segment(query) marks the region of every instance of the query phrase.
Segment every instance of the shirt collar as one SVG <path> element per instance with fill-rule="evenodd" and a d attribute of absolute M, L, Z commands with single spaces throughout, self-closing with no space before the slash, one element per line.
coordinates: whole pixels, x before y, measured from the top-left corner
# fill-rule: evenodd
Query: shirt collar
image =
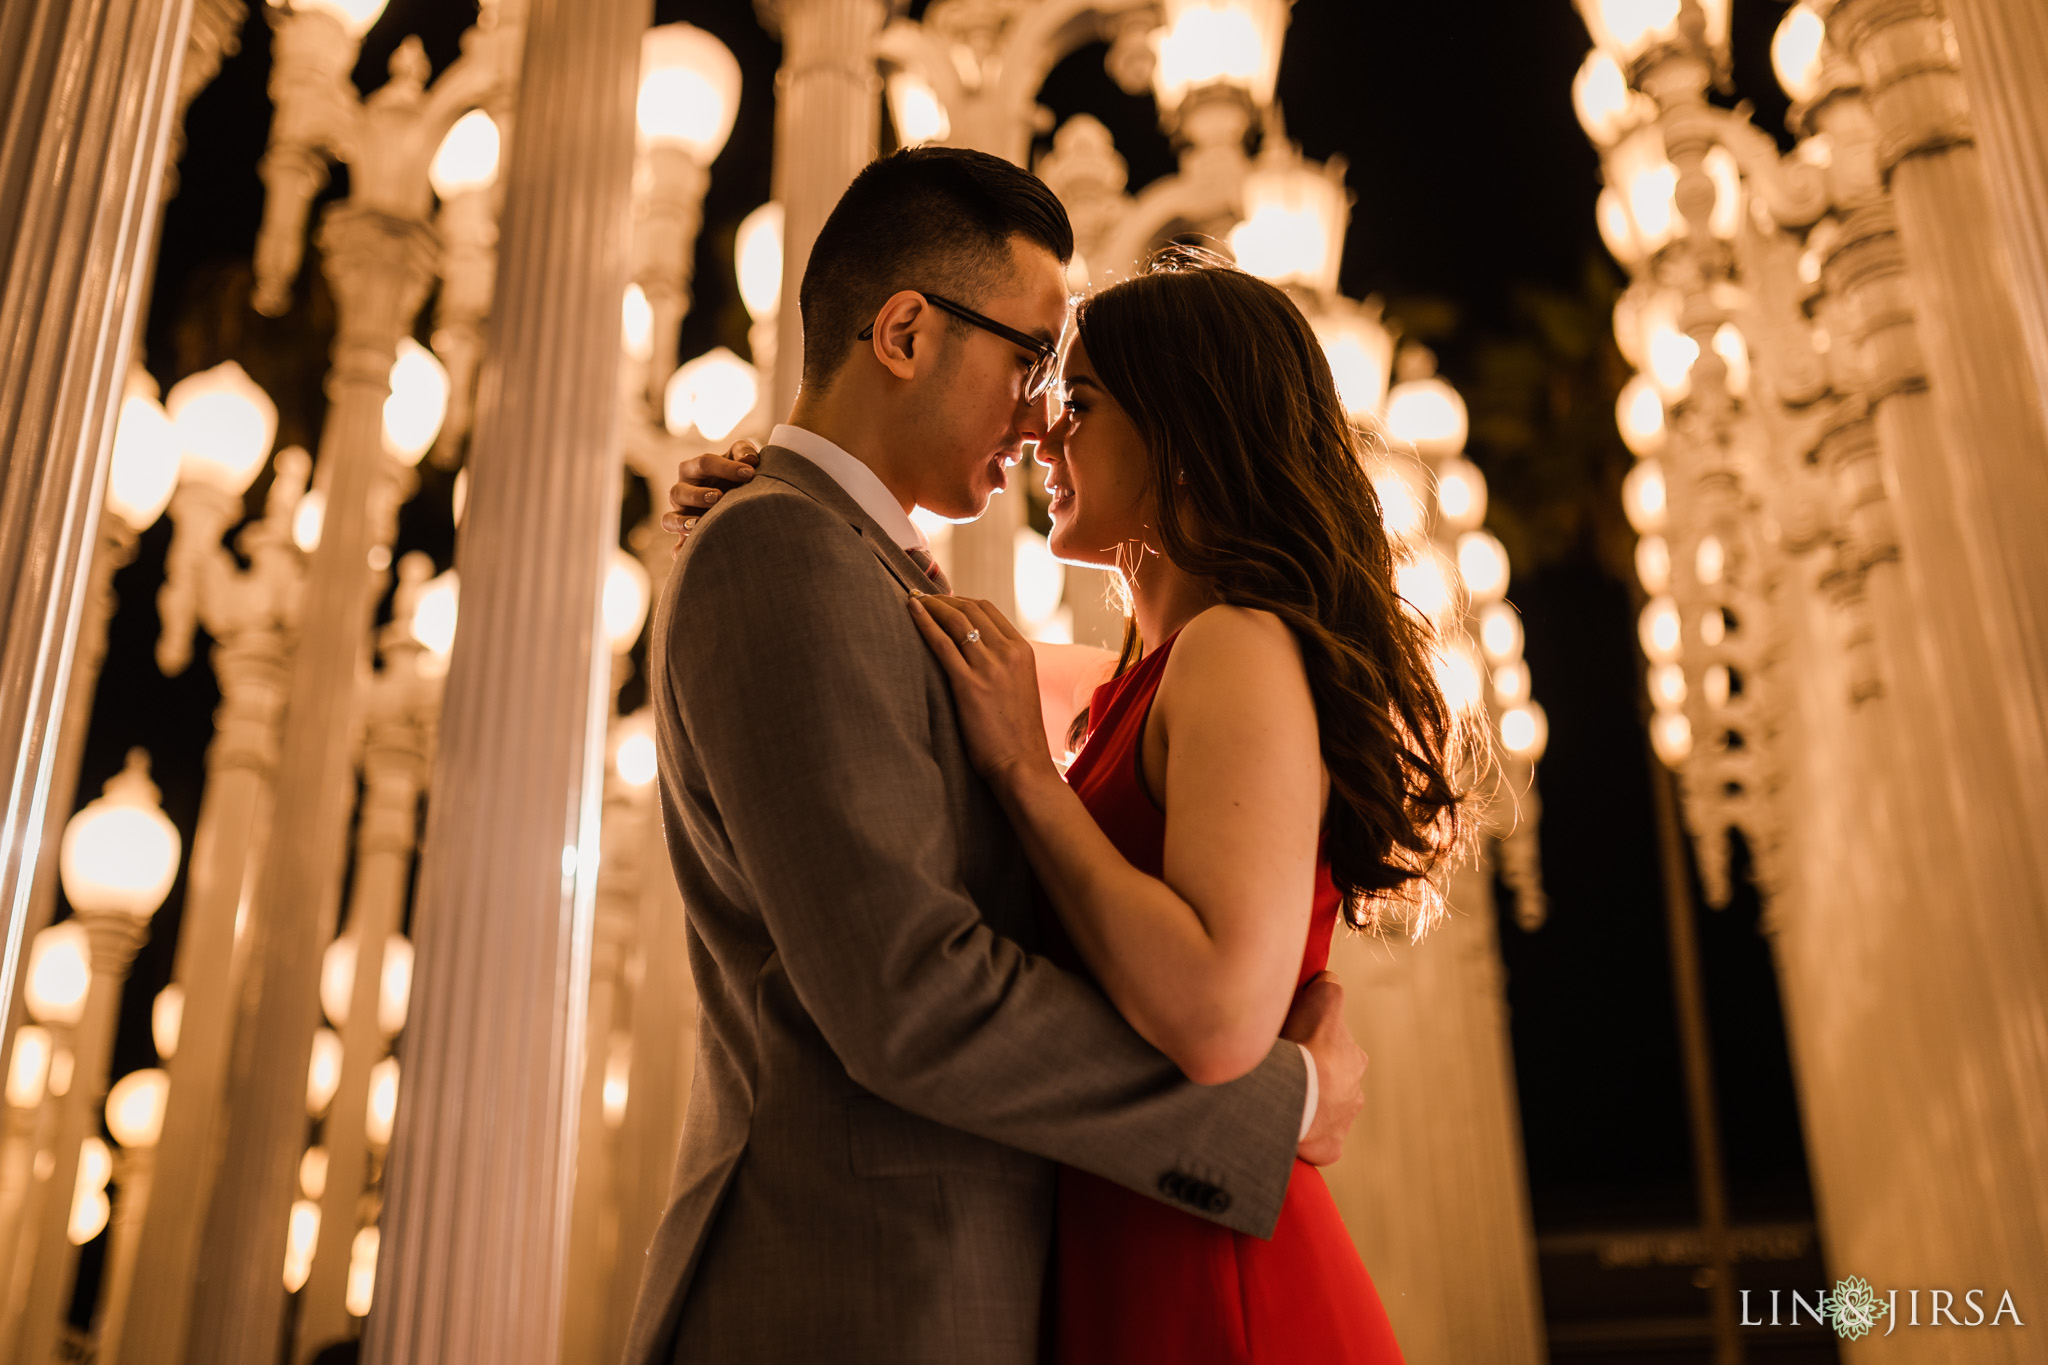
<path fill-rule="evenodd" d="M 928 549 L 926 537 L 900 506 L 899 502 L 877 475 L 867 465 L 835 443 L 807 429 L 790 424 L 779 424 L 772 429 L 768 442 L 802 456 L 826 472 L 902 549 Z"/>

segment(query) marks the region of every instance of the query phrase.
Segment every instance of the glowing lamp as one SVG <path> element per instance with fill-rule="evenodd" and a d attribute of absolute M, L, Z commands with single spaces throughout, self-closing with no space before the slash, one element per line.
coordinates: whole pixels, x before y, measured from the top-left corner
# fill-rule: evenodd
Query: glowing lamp
<path fill-rule="evenodd" d="M 1645 655 L 1654 663 L 1671 663 L 1676 661 L 1681 643 L 1681 626 L 1677 605 L 1669 595 L 1654 597 L 1646 604 L 1639 619 L 1639 641 Z"/>
<path fill-rule="evenodd" d="M 1065 581 L 1065 566 L 1053 556 L 1046 537 L 1026 526 L 1016 531 L 1014 567 L 1015 593 L 1018 615 L 1027 632 L 1035 632 L 1053 619 L 1060 610 Z"/>
<path fill-rule="evenodd" d="M 321 13 L 332 17 L 350 38 L 359 39 L 372 28 L 385 10 L 388 0 L 292 0 L 290 8 L 296 13 Z"/>
<path fill-rule="evenodd" d="M 636 111 L 639 132 L 647 144 L 679 146 L 701 164 L 708 165 L 724 146 L 734 123 L 741 86 L 741 70 L 728 48 L 710 33 L 686 23 L 673 23 L 649 29 L 642 38 L 641 76 Z"/>
<path fill-rule="evenodd" d="M 1610 176 L 1627 222 L 1630 250 L 1639 258 L 1654 256 L 1684 232 L 1684 221 L 1675 204 L 1679 170 L 1668 160 L 1660 131 L 1648 125 L 1615 146 L 1609 154 Z"/>
<path fill-rule="evenodd" d="M 372 1303 L 375 1279 L 375 1270 L 380 1240 L 378 1228 L 373 1225 L 360 1229 L 352 1240 L 345 1292 L 345 1310 L 354 1317 L 366 1317 Z"/>
<path fill-rule="evenodd" d="M 1468 417 L 1465 402 L 1449 384 L 1439 377 L 1432 376 L 1398 383 L 1388 396 L 1385 423 L 1390 436 L 1413 447 L 1426 459 L 1444 459 L 1461 453 L 1468 433 Z"/>
<path fill-rule="evenodd" d="M 1546 713 L 1541 705 L 1533 700 L 1525 700 L 1504 710 L 1499 719 L 1498 728 L 1502 748 L 1511 756 L 1524 762 L 1534 762 L 1540 759 L 1547 746 L 1548 730 Z"/>
<path fill-rule="evenodd" d="M 602 586 L 601 612 L 610 649 L 617 655 L 629 651 L 638 638 L 647 616 L 651 593 L 651 582 L 647 571 L 635 557 L 621 548 L 613 546 Z"/>
<path fill-rule="evenodd" d="M 59 860 L 60 876 L 67 897 L 76 910 L 93 913 L 123 913 L 145 921 L 160 907 L 176 878 L 182 846 L 180 834 L 158 804 L 158 790 L 148 777 L 148 756 L 142 749 L 132 749 L 122 772 L 105 784 L 104 794 L 73 816 L 64 833 Z"/>
<path fill-rule="evenodd" d="M 82 925 L 74 917 L 41 930 L 32 943 L 25 986 L 25 1004 L 32 1017 L 42 1023 L 73 1027 L 80 1021 L 91 982 L 89 941 Z"/>
<path fill-rule="evenodd" d="M 1456 542 L 1456 557 L 1459 575 L 1471 600 L 1475 602 L 1488 602 L 1501 598 L 1509 582 L 1510 567 L 1506 549 L 1496 537 L 1481 529 L 1461 533 Z"/>
<path fill-rule="evenodd" d="M 1503 664 L 1519 657 L 1524 644 L 1524 635 L 1519 616 L 1513 607 L 1502 601 L 1497 601 L 1486 606 L 1478 615 L 1479 641 L 1488 659 Z"/>
<path fill-rule="evenodd" d="M 1312 322 L 1331 370 L 1338 394 L 1347 416 L 1358 422 L 1378 412 L 1384 404 L 1388 387 L 1394 339 L 1376 317 L 1361 308 L 1340 306 L 1320 313 Z"/>
<path fill-rule="evenodd" d="M 644 708 L 629 716 L 621 717 L 612 723 L 613 768 L 622 781 L 633 787 L 644 787 L 656 780 L 658 773 L 658 754 L 648 711 Z"/>
<path fill-rule="evenodd" d="M 132 1150 L 154 1147 L 160 1137 L 170 1082 L 167 1073 L 159 1068 L 148 1068 L 129 1073 L 114 1084 L 108 1092 L 105 1109 L 107 1128 L 122 1147 Z"/>
<path fill-rule="evenodd" d="M 1173 115 L 1191 92 L 1215 85 L 1223 85 L 1246 94 L 1255 108 L 1271 104 L 1291 0 L 1163 0 L 1165 24 L 1152 35 L 1155 53 L 1154 90 L 1162 114 Z"/>
<path fill-rule="evenodd" d="M 110 1211 L 110 1203 L 105 1191 L 113 1166 L 111 1154 L 104 1141 L 96 1136 L 86 1136 L 81 1143 L 73 1201 L 67 1228 L 67 1238 L 73 1245 L 82 1246 L 96 1238 L 106 1226 Z"/>
<path fill-rule="evenodd" d="M 1681 0 L 1579 0 L 1579 9 L 1595 42 L 1623 63 L 1631 63 L 1656 48 L 1684 44 Z M 1729 43 L 1730 0 L 1697 0 L 1704 19 L 1704 38 L 1712 53 L 1725 57 Z"/>
<path fill-rule="evenodd" d="M 1617 427 L 1627 448 L 1638 457 L 1656 456 L 1662 450 L 1667 438 L 1666 417 L 1664 401 L 1655 384 L 1645 376 L 1637 374 L 1624 385 L 1617 399 L 1616 412 Z"/>
<path fill-rule="evenodd" d="M 304 494 L 294 509 L 291 532 L 294 545 L 304 554 L 310 554 L 317 549 L 324 525 L 325 491 L 313 488 Z"/>
<path fill-rule="evenodd" d="M 641 285 L 630 282 L 624 291 L 621 314 L 621 338 L 623 351 L 629 359 L 643 363 L 651 358 L 654 320 L 651 306 Z"/>
<path fill-rule="evenodd" d="M 1351 197 L 1343 184 L 1344 164 L 1339 158 L 1319 166 L 1304 160 L 1298 150 L 1274 138 L 1244 180 L 1243 195 L 1244 220 L 1233 229 L 1228 241 L 1241 268 L 1272 283 L 1300 285 L 1326 294 L 1335 292 Z"/>
<path fill-rule="evenodd" d="M 1668 515 L 1667 488 L 1661 463 L 1652 457 L 1637 462 L 1625 477 L 1621 491 L 1625 516 L 1640 536 L 1662 531 Z"/>
<path fill-rule="evenodd" d="M 1623 199 L 1612 186 L 1601 189 L 1596 201 L 1596 223 L 1604 245 L 1619 263 L 1631 267 L 1641 262 L 1642 254 L 1634 239 L 1633 226 Z"/>
<path fill-rule="evenodd" d="M 283 1283 L 288 1293 L 297 1293 L 306 1283 L 317 1246 L 321 1212 L 318 1204 L 309 1199 L 300 1199 L 293 1202 L 288 1219 L 287 1244 L 283 1273 Z"/>
<path fill-rule="evenodd" d="M 320 1028 L 315 1031 L 309 1062 L 306 1099 L 309 1117 L 318 1117 L 325 1113 L 338 1089 L 343 1059 L 343 1045 L 339 1035 L 329 1028 Z"/>
<path fill-rule="evenodd" d="M 48 1030 L 37 1024 L 23 1024 L 17 1030 L 6 1079 L 5 1094 L 7 1104 L 18 1109 L 32 1109 L 42 1102 L 52 1058 L 53 1043 Z"/>
<path fill-rule="evenodd" d="M 1589 53 L 1574 79 L 1572 90 L 1574 109 L 1587 136 L 1600 148 L 1610 146 L 1634 127 L 1654 115 L 1654 109 L 1647 97 L 1631 89 L 1619 62 L 1605 49 L 1596 47 Z"/>
<path fill-rule="evenodd" d="M 385 452 L 409 465 L 416 465 L 438 436 L 447 410 L 451 385 L 443 363 L 426 347 L 410 337 L 401 338 L 390 373 L 390 391 L 383 406 L 383 436 Z"/>
<path fill-rule="evenodd" d="M 1369 478 L 1381 509 L 1383 528 L 1391 537 L 1411 537 L 1422 532 L 1427 522 L 1427 510 L 1408 471 L 1413 466 L 1380 459 L 1369 466 Z"/>
<path fill-rule="evenodd" d="M 1450 530 L 1465 530 L 1477 527 L 1484 519 L 1487 506 L 1487 486 L 1483 473 L 1469 460 L 1458 458 L 1447 461 L 1438 470 L 1436 480 L 1436 502 L 1441 523 Z"/>
<path fill-rule="evenodd" d="M 1781 86 L 1795 103 L 1809 102 L 1820 91 L 1826 33 L 1825 21 L 1813 10 L 1803 3 L 1793 5 L 1786 13 L 1775 33 L 1770 48 L 1772 67 Z"/>
<path fill-rule="evenodd" d="M 758 321 L 775 316 L 779 307 L 782 287 L 784 211 L 780 203 L 771 201 L 756 208 L 743 219 L 738 229 L 735 242 L 735 267 L 742 299 L 751 318 Z"/>
<path fill-rule="evenodd" d="M 755 407 L 759 393 L 759 378 L 754 366 L 721 345 L 678 368 L 668 381 L 664 395 L 664 422 L 671 435 L 684 436 L 694 427 L 699 436 L 710 442 L 723 441 Z"/>
<path fill-rule="evenodd" d="M 1454 713 L 1473 711 L 1483 706 L 1485 676 L 1468 642 L 1459 637 L 1436 650 L 1433 662 L 1435 681 L 1448 709 Z"/>
<path fill-rule="evenodd" d="M 306 1150 L 299 1165 L 299 1181 L 301 1192 L 305 1198 L 317 1201 L 324 1196 L 330 1164 L 329 1154 L 323 1146 L 314 1146 Z"/>
<path fill-rule="evenodd" d="M 409 996 L 415 961 L 415 951 L 409 940 L 402 934 L 394 933 L 387 937 L 381 965 L 377 1017 L 380 1032 L 388 1041 L 403 1029 L 409 1012 Z"/>
<path fill-rule="evenodd" d="M 1677 663 L 1658 663 L 1647 671 L 1647 686 L 1654 710 L 1663 711 L 1677 710 L 1682 707 L 1688 695 L 1688 687 L 1683 669 Z"/>
<path fill-rule="evenodd" d="M 332 1027 L 338 1030 L 346 1027 L 352 990 L 356 974 L 357 946 L 354 933 L 344 933 L 332 940 L 323 954 L 318 993 L 323 1013 Z"/>
<path fill-rule="evenodd" d="M 1708 534 L 1701 538 L 1695 549 L 1695 574 L 1697 581 L 1704 585 L 1718 584 L 1726 571 L 1727 553 L 1723 543 L 1716 535 Z"/>
<path fill-rule="evenodd" d="M 608 1052 L 603 1076 L 602 1105 L 603 1122 L 607 1128 L 615 1131 L 623 1126 L 629 1093 L 630 1069 L 630 1040 L 628 1035 L 614 1034 L 609 1040 Z"/>
<path fill-rule="evenodd" d="M 1676 768 L 1683 764 L 1692 751 L 1692 729 L 1688 718 L 1683 712 L 1672 711 L 1653 715 L 1650 725 L 1651 744 L 1657 756 L 1667 767 Z"/>
<path fill-rule="evenodd" d="M 1422 616 L 1441 630 L 1458 606 L 1458 590 L 1453 571 L 1440 554 L 1430 547 L 1424 546 L 1411 552 L 1397 563 L 1395 570 L 1396 593 Z"/>
<path fill-rule="evenodd" d="M 141 532 L 153 525 L 170 501 L 180 470 L 180 447 L 176 428 L 160 403 L 145 393 L 131 393 L 122 402 L 111 454 L 104 504 L 132 529 Z"/>
<path fill-rule="evenodd" d="M 1531 688 L 1530 671 L 1525 662 L 1514 660 L 1500 665 L 1494 669 L 1491 678 L 1493 693 L 1496 702 L 1503 707 L 1512 707 L 1529 699 Z"/>
<path fill-rule="evenodd" d="M 480 108 L 465 114 L 453 124 L 445 135 L 429 167 L 428 177 L 435 194 L 445 202 L 463 193 L 490 189 L 498 177 L 501 151 L 500 131 L 491 116 Z"/>
<path fill-rule="evenodd" d="M 1702 613 L 1699 624 L 1699 633 L 1702 643 L 1711 648 L 1719 646 L 1724 640 L 1727 632 L 1727 616 L 1721 607 L 1710 607 Z"/>
<path fill-rule="evenodd" d="M 937 91 L 923 75 L 907 70 L 897 70 L 886 79 L 885 92 L 890 116 L 900 142 L 905 148 L 944 142 L 951 134 L 949 113 Z"/>
<path fill-rule="evenodd" d="M 1671 564 L 1668 543 L 1661 535 L 1645 535 L 1637 543 L 1634 559 L 1638 577 L 1646 593 L 1656 597 L 1669 590 Z"/>
<path fill-rule="evenodd" d="M 1751 376 L 1751 362 L 1745 339 L 1734 323 L 1728 321 L 1718 328 L 1711 341 L 1713 351 L 1724 363 L 1726 375 L 1725 383 L 1729 393 L 1736 398 L 1747 396 Z"/>
<path fill-rule="evenodd" d="M 453 568 L 427 582 L 416 599 L 408 629 L 413 639 L 425 649 L 445 663 L 451 651 L 456 631 L 459 607 L 459 581 Z"/>
<path fill-rule="evenodd" d="M 1709 706 L 1718 710 L 1728 705 L 1733 689 L 1733 676 L 1730 669 L 1724 664 L 1714 664 L 1702 671 L 1701 688 L 1703 697 Z"/>
<path fill-rule="evenodd" d="M 394 1128 L 399 1080 L 399 1063 L 395 1057 L 386 1057 L 372 1068 L 370 1090 L 365 1122 L 366 1138 L 372 1147 L 380 1151 L 388 1146 Z"/>
<path fill-rule="evenodd" d="M 1732 241 L 1740 227 L 1743 199 L 1739 166 L 1732 153 L 1725 147 L 1717 145 L 1708 150 L 1703 157 L 1702 169 L 1715 188 L 1715 201 L 1709 215 L 1709 231 L 1721 241 Z"/>
<path fill-rule="evenodd" d="M 269 454 L 278 421 L 275 404 L 235 361 L 228 361 L 180 380 L 166 395 L 165 407 L 177 433 L 180 455 L 180 476 L 209 484 L 237 497 L 247 490 Z"/>

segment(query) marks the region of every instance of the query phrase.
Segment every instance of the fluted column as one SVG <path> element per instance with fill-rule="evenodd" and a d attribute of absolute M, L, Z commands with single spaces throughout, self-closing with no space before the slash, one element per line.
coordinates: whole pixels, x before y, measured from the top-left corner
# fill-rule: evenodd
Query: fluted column
<path fill-rule="evenodd" d="M 278 1352 L 284 1301 L 280 1279 L 297 1162 L 303 1142 L 305 1092 L 322 951 L 332 936 L 354 784 L 350 726 L 358 668 L 373 605 L 368 559 L 372 546 L 388 543 L 395 508 L 393 460 L 382 449 L 382 411 L 397 340 L 409 332 L 432 278 L 434 235 L 422 224 L 342 203 L 329 209 L 320 231 L 324 260 L 340 318 L 317 479 L 326 496 L 321 538 L 309 561 L 267 840 L 238 953 L 248 965 L 242 981 L 219 1168 L 235 1178 L 218 1182 L 201 1242 L 187 1359 L 212 1365 L 272 1365 Z"/>
<path fill-rule="evenodd" d="M 787 414 L 797 395 L 803 356 L 799 287 L 812 245 L 825 220 L 854 175 L 877 154 L 881 86 L 874 59 L 874 43 L 891 6 L 886 0 L 755 0 L 760 21 L 783 40 L 783 62 L 777 78 L 774 198 L 784 205 L 784 266 L 772 408 L 776 420 Z"/>
<path fill-rule="evenodd" d="M 1486 1361 L 1491 1365 L 1533 1365 L 1545 1359 L 1542 1312 L 1488 866 L 1460 868 L 1449 886 L 1452 914 L 1421 942 L 1364 939 L 1340 927 L 1329 964 L 1346 986 L 1346 1020 L 1371 1062 L 1365 1078 L 1366 1109 L 1348 1138 L 1345 1158 L 1323 1173 L 1409 1360 L 1424 1362 Z"/>
<path fill-rule="evenodd" d="M 0 142 L 0 342 L 0 448 L 9 452 L 0 486 L 0 580 L 9 586 L 0 624 L 0 977 L 0 1019 L 12 1016 L 11 1004 L 92 544 L 156 213 L 192 0 L 34 0 L 9 12 L 0 49 L 0 87 L 10 91 L 6 128 Z"/>
<path fill-rule="evenodd" d="M 595 876 L 609 663 L 598 608 L 603 567 L 616 540 L 620 489 L 618 312 L 624 287 L 640 36 L 651 18 L 649 0 L 534 0 L 506 182 L 498 289 L 471 457 L 472 485 L 458 556 L 463 598 L 433 776 L 416 906 L 416 1003 L 401 1056 L 404 1068 L 365 1357 L 378 1365 L 551 1362 L 557 1358 Z"/>
<path fill-rule="evenodd" d="M 1946 0 L 1961 55 L 1961 75 L 1988 175 L 1990 194 L 2017 286 L 2014 295 L 2044 413 L 2048 413 L 2048 10 L 2034 0 Z"/>

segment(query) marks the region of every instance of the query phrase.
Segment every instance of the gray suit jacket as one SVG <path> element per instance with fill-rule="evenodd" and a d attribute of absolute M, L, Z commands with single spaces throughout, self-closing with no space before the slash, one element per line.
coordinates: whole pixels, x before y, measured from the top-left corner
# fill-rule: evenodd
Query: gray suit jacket
<path fill-rule="evenodd" d="M 911 624 L 907 588 L 928 583 L 896 545 L 823 470 L 790 451 L 769 447 L 756 478 L 705 516 L 670 575 L 657 615 L 652 666 L 664 832 L 689 915 L 691 966 L 702 1001 L 696 1070 L 670 1203 L 649 1249 L 626 1361 L 1026 1364 L 1035 1360 L 1055 1161 L 1064 1161 L 1245 1232 L 1270 1236 L 1287 1186 L 1307 1082 L 1299 1049 L 1284 1043 L 1242 1081 L 1198 1088 L 1129 1028 L 1096 988 L 1035 955 L 1030 874 L 1011 827 L 964 754 L 946 679 Z"/>

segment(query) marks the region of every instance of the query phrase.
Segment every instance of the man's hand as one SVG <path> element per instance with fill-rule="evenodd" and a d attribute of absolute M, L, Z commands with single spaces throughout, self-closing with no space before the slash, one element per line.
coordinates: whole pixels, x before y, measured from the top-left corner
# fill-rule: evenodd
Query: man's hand
<path fill-rule="evenodd" d="M 1341 1157 L 1346 1134 L 1365 1105 L 1361 1082 L 1369 1060 L 1347 1030 L 1342 1014 L 1343 992 L 1333 973 L 1324 970 L 1305 985 L 1280 1034 L 1306 1048 L 1318 1070 L 1318 1106 L 1309 1129 L 1298 1145 L 1297 1154 L 1303 1160 L 1320 1167 L 1332 1164 Z"/>
<path fill-rule="evenodd" d="M 679 536 L 671 556 L 678 554 L 701 514 L 718 500 L 722 492 L 741 485 L 753 478 L 760 458 L 759 447 L 752 441 L 742 439 L 734 442 L 725 454 L 706 453 L 679 461 L 678 480 L 669 491 L 670 511 L 662 516 L 662 529 Z"/>

